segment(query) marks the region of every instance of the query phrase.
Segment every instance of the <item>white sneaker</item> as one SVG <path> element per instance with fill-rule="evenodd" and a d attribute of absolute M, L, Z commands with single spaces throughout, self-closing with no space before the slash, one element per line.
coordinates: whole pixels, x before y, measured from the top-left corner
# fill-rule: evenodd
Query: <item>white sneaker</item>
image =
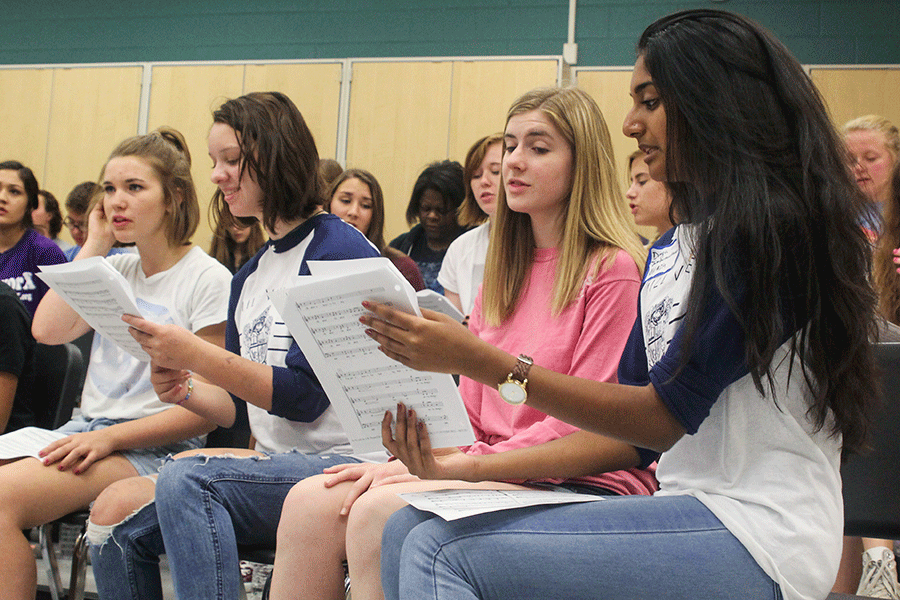
<path fill-rule="evenodd" d="M 900 600 L 900 585 L 898 581 L 896 563 L 894 554 L 889 549 L 881 547 L 875 547 L 863 553 L 863 574 L 856 594 L 870 597 Z"/>

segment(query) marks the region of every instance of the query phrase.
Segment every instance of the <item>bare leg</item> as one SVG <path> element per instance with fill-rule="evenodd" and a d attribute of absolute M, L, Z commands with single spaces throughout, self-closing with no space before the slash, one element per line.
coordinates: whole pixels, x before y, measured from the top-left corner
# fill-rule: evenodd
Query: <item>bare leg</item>
<path fill-rule="evenodd" d="M 356 501 L 351 508 L 346 527 L 346 552 L 349 568 L 353 600 L 384 600 L 381 578 L 381 538 L 384 527 L 388 519 L 393 513 L 408 504 L 397 495 L 401 493 L 443 489 L 526 489 L 522 486 L 498 482 L 486 482 L 474 483 L 459 481 L 423 480 L 371 488 Z"/>
<path fill-rule="evenodd" d="M 283 505 L 278 531 L 277 548 L 270 593 L 270 600 L 305 599 L 341 600 L 344 596 L 344 577 L 342 563 L 345 557 L 344 543 L 347 519 L 338 513 L 351 485 L 347 482 L 328 489 L 324 485 L 325 478 L 332 477 L 323 475 L 308 478 L 296 484 L 289 493 Z"/>
<path fill-rule="evenodd" d="M 4 581 L 3 598 L 25 600 L 33 600 L 36 593 L 36 564 L 28 541 L 21 530 L 40 525 L 87 506 L 105 487 L 114 482 L 137 474 L 131 464 L 121 455 L 113 454 L 95 463 L 82 475 L 75 475 L 70 471 L 60 471 L 54 466 L 44 466 L 38 459 L 28 458 L 0 466 L 0 557 L 0 581 Z"/>
<path fill-rule="evenodd" d="M 860 538 L 854 537 L 843 537 L 843 548 L 841 560 L 837 577 L 832 591 L 836 593 L 849 594 L 855 594 L 862 574 L 861 563 L 861 556 L 864 549 Z"/>

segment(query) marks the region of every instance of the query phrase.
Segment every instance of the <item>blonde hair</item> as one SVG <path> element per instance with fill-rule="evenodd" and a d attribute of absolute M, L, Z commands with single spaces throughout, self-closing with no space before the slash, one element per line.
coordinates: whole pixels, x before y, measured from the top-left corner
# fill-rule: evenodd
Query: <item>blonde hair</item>
<path fill-rule="evenodd" d="M 101 170 L 97 189 L 88 209 L 88 215 L 103 197 L 102 188 L 106 167 L 110 160 L 119 157 L 135 156 L 145 160 L 159 178 L 163 192 L 165 206 L 168 209 L 164 217 L 166 238 L 172 246 L 181 246 L 189 243 L 198 226 L 200 218 L 200 211 L 196 193 L 190 170 L 191 159 L 187 144 L 181 133 L 171 127 L 163 126 L 150 133 L 129 138 L 120 143 L 112 152 Z"/>
<path fill-rule="evenodd" d="M 503 133 L 496 133 L 484 137 L 475 142 L 466 154 L 464 165 L 465 198 L 459 208 L 457 215 L 459 224 L 465 227 L 474 227 L 486 221 L 489 217 L 480 207 L 472 190 L 472 178 L 480 167 L 490 147 L 495 144 L 503 144 Z"/>
<path fill-rule="evenodd" d="M 566 204 L 552 302 L 552 313 L 557 315 L 576 299 L 590 270 L 596 274 L 602 268 L 609 268 L 618 249 L 625 250 L 642 271 L 646 254 L 630 224 L 630 217 L 625 210 L 609 132 L 599 107 L 587 93 L 577 88 L 544 88 L 529 91 L 514 102 L 507 114 L 507 124 L 513 116 L 538 110 L 550 121 L 570 146 L 573 158 L 572 187 Z M 512 314 L 533 261 L 535 241 L 529 216 L 509 209 L 506 203 L 505 188 L 500 185 L 497 210 L 493 218 L 483 286 L 484 315 L 487 322 L 496 326 Z"/>
<path fill-rule="evenodd" d="M 858 117 L 847 122 L 842 128 L 842 133 L 846 136 L 850 131 L 864 130 L 881 132 L 885 138 L 885 144 L 895 163 L 900 155 L 900 133 L 895 125 L 890 121 L 884 117 L 877 115 L 871 114 Z"/>

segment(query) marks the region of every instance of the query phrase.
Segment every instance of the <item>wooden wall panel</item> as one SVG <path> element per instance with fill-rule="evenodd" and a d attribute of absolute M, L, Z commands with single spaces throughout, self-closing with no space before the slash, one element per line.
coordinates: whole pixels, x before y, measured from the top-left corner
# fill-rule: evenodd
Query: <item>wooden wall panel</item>
<path fill-rule="evenodd" d="M 522 94 L 537 87 L 556 86 L 557 80 L 558 62 L 553 60 L 538 61 L 464 61 L 453 63 L 452 100 L 449 133 L 449 157 L 462 163 L 469 148 L 477 140 L 486 135 L 503 131 L 507 112 L 512 102 Z"/>
<path fill-rule="evenodd" d="M 577 71 L 577 84 L 592 96 L 599 105 L 611 134 L 617 168 L 621 175 L 623 202 L 626 202 L 625 193 L 629 176 L 627 172 L 627 157 L 637 149 L 637 143 L 631 138 L 625 136 L 622 130 L 624 119 L 632 104 L 629 94 L 629 86 L 631 79 L 631 69 L 620 71 Z M 643 237 L 652 238 L 656 235 L 655 228 L 643 226 L 634 226 Z"/>
<path fill-rule="evenodd" d="M 17 160 L 32 169 L 40 186 L 44 185 L 47 138 L 50 116 L 50 101 L 53 83 L 53 71 L 49 69 L 10 69 L 0 71 L 0 114 L 4 115 L 4 122 L 0 132 L 0 161 L 9 160 Z"/>
<path fill-rule="evenodd" d="M 385 235 L 387 241 L 408 229 L 404 216 L 412 187 L 421 170 L 430 162 L 447 158 L 451 100 L 452 63 L 448 62 L 358 62 L 354 62 L 349 120 L 347 166 L 369 169 L 379 181 L 385 194 L 386 210 Z"/>
<path fill-rule="evenodd" d="M 138 130 L 142 67 L 122 67 L 118 68 L 88 68 L 56 69 L 53 95 L 50 110 L 50 125 L 47 148 L 46 187 L 63 203 L 68 192 L 77 184 L 87 180 L 96 181 L 105 161 L 115 146 L 125 138 L 136 135 Z M 63 234 L 69 235 L 64 227 Z"/>
<path fill-rule="evenodd" d="M 852 118 L 868 114 L 878 114 L 887 118 L 900 127 L 900 103 L 896 100 L 900 88 L 900 69 L 829 69 L 813 68 L 811 72 L 811 77 L 826 101 L 834 123 L 839 127 Z"/>
<path fill-rule="evenodd" d="M 334 158 L 336 150 L 342 64 L 338 63 L 326 64 L 291 64 L 247 65 L 245 75 L 243 94 L 255 91 L 279 91 L 285 93 L 297 105 L 314 136 L 320 157 L 325 158 Z"/>
<path fill-rule="evenodd" d="M 244 65 L 227 66 L 211 65 L 207 66 L 156 66 L 152 72 L 153 82 L 151 91 L 148 124 L 148 130 L 152 131 L 162 125 L 169 125 L 179 130 L 186 138 L 192 157 L 192 172 L 201 208 L 201 223 L 193 242 L 207 251 L 213 234 L 207 219 L 209 201 L 216 187 L 210 182 L 211 163 L 208 157 L 207 135 L 212 122 L 211 113 L 227 99 L 241 96 L 243 87 Z"/>

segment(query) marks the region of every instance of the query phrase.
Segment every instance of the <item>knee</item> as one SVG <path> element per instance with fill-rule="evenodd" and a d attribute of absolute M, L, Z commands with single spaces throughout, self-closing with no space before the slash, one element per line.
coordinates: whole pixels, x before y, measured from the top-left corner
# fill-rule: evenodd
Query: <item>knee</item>
<path fill-rule="evenodd" d="M 347 533 L 348 539 L 363 536 L 380 539 L 381 534 L 385 524 L 390 516 L 405 504 L 398 496 L 396 490 L 392 490 L 390 485 L 370 489 L 360 496 L 353 504 L 347 519 Z"/>
<path fill-rule="evenodd" d="M 153 483 L 144 477 L 134 477 L 115 482 L 107 487 L 96 499 L 91 509 L 90 519 L 92 523 L 103 526 L 119 524 L 153 499 Z"/>
<path fill-rule="evenodd" d="M 324 486 L 318 476 L 301 481 L 293 486 L 287 495 L 283 504 L 278 530 L 279 546 L 284 541 L 325 536 L 333 536 L 335 530 L 339 527 L 340 515 L 340 497 Z"/>

